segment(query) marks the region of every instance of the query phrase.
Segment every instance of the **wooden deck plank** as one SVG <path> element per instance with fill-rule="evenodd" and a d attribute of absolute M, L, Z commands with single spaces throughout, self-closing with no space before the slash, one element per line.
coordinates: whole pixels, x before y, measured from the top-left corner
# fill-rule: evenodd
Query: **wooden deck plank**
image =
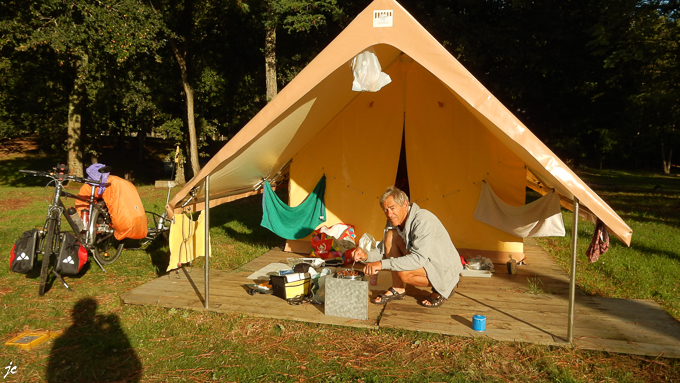
<path fill-rule="evenodd" d="M 528 265 L 520 266 L 516 275 L 508 275 L 504 265 L 495 265 L 497 271 L 489 278 L 462 277 L 454 295 L 441 307 L 435 309 L 422 307 L 417 303 L 429 294 L 429 290 L 408 286 L 406 300 L 390 302 L 385 306 L 369 304 L 369 320 L 363 321 L 324 315 L 323 306 L 307 304 L 295 306 L 273 295 L 248 295 L 244 284 L 254 282 L 246 278 L 252 273 L 271 263 L 286 263 L 287 258 L 304 256 L 284 252 L 277 249 L 272 250 L 234 271 L 210 270 L 210 311 L 225 313 L 235 312 L 261 317 L 365 328 L 393 328 L 469 337 L 482 337 L 504 341 L 519 341 L 538 344 L 566 346 L 569 277 L 532 239 L 524 243 Z M 653 301 L 645 300 L 629 300 L 588 296 L 578 288 L 575 305 L 574 344 L 578 348 L 641 355 L 680 358 L 680 323 Z M 204 310 L 204 270 L 187 268 L 179 270 L 153 280 L 122 295 L 123 303 L 195 310 Z M 391 274 L 385 270 L 379 274 L 377 285 L 369 286 L 371 297 L 391 286 Z M 472 317 L 477 314 L 487 317 L 486 332 L 472 331 Z M 544 293 L 531 293 L 530 283 L 536 284 Z"/>
<path fill-rule="evenodd" d="M 349 326 L 367 328 L 377 328 L 376 322 L 383 308 L 377 307 L 369 307 L 368 320 L 362 321 L 324 315 L 322 306 L 308 304 L 295 306 L 288 304 L 285 300 L 269 295 L 257 294 L 253 296 L 248 295 L 243 285 L 252 282 L 246 278 L 252 273 L 248 271 L 234 273 L 215 270 L 210 270 L 210 285 L 209 310 L 219 312 L 244 312 L 254 316 L 289 320 L 304 321 L 314 323 Z M 176 308 L 196 310 L 204 310 L 204 277 L 203 270 L 196 269 L 191 271 L 183 269 L 176 272 L 156 279 L 121 296 L 122 301 L 127 304 L 150 305 L 171 308 Z"/>

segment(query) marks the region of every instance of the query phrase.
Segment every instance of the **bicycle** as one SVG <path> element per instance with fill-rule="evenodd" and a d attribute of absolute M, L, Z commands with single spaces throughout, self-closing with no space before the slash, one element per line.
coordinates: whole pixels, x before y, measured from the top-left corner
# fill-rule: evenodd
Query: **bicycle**
<path fill-rule="evenodd" d="M 44 177 L 51 179 L 47 184 L 54 182 L 54 193 L 48 209 L 46 220 L 43 229 L 39 235 L 39 244 L 36 248 L 36 254 L 42 254 L 42 262 L 40 274 L 39 296 L 44 295 L 50 271 L 69 291 L 73 291 L 55 269 L 56 259 L 59 253 L 61 241 L 64 234 L 61 230 L 61 220 L 62 216 L 66 219 L 78 241 L 92 256 L 102 271 L 106 272 L 104 265 L 108 265 L 116 261 L 120 256 L 124 248 L 124 242 L 115 240 L 114 229 L 108 209 L 104 199 L 96 200 L 95 195 L 97 188 L 110 185 L 101 181 L 69 175 L 67 165 L 58 165 L 50 171 L 19 170 L 26 175 Z M 69 214 L 60 197 L 73 198 L 87 203 L 89 215 L 84 221 L 77 215 Z M 167 232 L 169 228 L 165 214 L 160 215 L 150 212 L 145 212 L 154 215 L 154 227 L 149 229 L 149 233 L 145 239 L 148 243 L 158 236 Z M 91 190 L 89 198 L 84 198 L 64 191 L 64 185 L 70 181 L 91 185 Z M 110 167 L 106 166 L 98 170 L 100 174 L 110 172 Z"/>

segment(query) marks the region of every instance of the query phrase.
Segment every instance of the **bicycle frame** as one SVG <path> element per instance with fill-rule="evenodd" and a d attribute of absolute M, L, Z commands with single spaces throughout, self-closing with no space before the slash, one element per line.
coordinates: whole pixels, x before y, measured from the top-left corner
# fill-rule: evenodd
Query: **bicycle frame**
<path fill-rule="evenodd" d="M 69 214 L 65 214 L 66 208 L 61 199 L 63 197 L 76 199 L 87 203 L 91 216 L 100 215 L 105 215 L 103 209 L 98 206 L 95 196 L 97 187 L 107 186 L 99 181 L 68 175 L 61 173 L 56 174 L 52 173 L 26 170 L 20 170 L 20 172 L 29 174 L 35 176 L 43 176 L 51 179 L 55 183 L 53 195 L 49 205 L 48 211 L 43 233 L 45 233 L 51 220 L 55 221 L 56 232 L 61 233 L 61 217 L 63 216 L 67 221 L 78 241 L 90 252 L 94 254 L 95 248 L 97 244 L 97 224 L 95 219 L 90 219 L 86 228 L 81 232 L 79 227 L 73 220 Z M 85 183 L 91 186 L 91 190 L 89 198 L 85 198 L 64 191 L 64 181 L 73 181 L 81 183 Z M 54 246 L 54 244 L 44 244 L 41 248 L 43 256 L 47 255 L 49 259 L 52 255 L 52 248 L 49 249 L 49 254 L 47 254 L 47 246 Z M 100 268 L 105 272 L 107 272 L 97 257 L 93 257 Z M 98 240 L 103 241 L 113 235 L 112 229 L 108 235 Z M 96 209 L 99 214 L 94 214 Z"/>
<path fill-rule="evenodd" d="M 57 195 L 55 190 L 55 192 L 57 203 L 63 215 L 71 227 L 79 242 L 90 251 L 96 244 L 97 225 L 94 219 L 89 219 L 87 228 L 84 231 L 85 235 L 78 231 L 79 227 L 73 220 L 69 214 L 64 214 L 65 207 L 61 199 L 61 197 L 71 198 L 83 201 L 88 203 L 88 208 L 90 213 L 90 217 L 94 217 L 94 210 L 98 209 L 103 215 L 104 211 L 97 204 L 95 200 L 95 194 L 97 186 L 91 185 L 91 190 L 92 188 L 89 200 L 76 195 L 63 191 L 63 186 Z M 98 266 L 106 273 L 106 270 L 96 257 L 93 257 Z M 106 239 L 113 235 L 113 231 L 107 236 L 102 239 Z"/>
<path fill-rule="evenodd" d="M 103 210 L 95 203 L 95 195 L 97 186 L 88 183 L 91 187 L 90 199 L 86 199 L 79 196 L 63 191 L 64 187 L 61 179 L 55 179 L 55 190 L 52 202 L 49 208 L 45 228 L 51 216 L 53 210 L 59 209 L 58 219 L 63 216 L 67 221 L 78 241 L 91 252 L 95 245 L 97 231 L 96 224 L 93 219 L 89 219 L 88 226 L 82 234 L 79 229 L 78 225 L 74 222 L 70 215 L 65 213 L 66 208 L 62 201 L 61 197 L 73 198 L 88 203 L 88 209 L 94 217 L 94 209 L 98 209 L 103 214 Z M 96 257 L 92 257 L 104 273 L 106 270 Z M 57 219 L 56 225 L 59 232 L 61 227 L 61 220 Z M 113 235 L 112 231 L 109 235 Z"/>
<path fill-rule="evenodd" d="M 50 201 L 44 226 L 40 236 L 40 247 L 36 250 L 36 254 L 42 254 L 39 295 L 43 295 L 49 274 L 55 275 L 67 289 L 71 290 L 59 273 L 53 266 L 61 249 L 60 244 L 64 237 L 61 231 L 61 216 L 65 218 L 78 242 L 90 253 L 101 270 L 106 273 L 104 266 L 114 262 L 121 254 L 124 247 L 123 242 L 114 239 L 114 226 L 105 201 L 96 195 L 97 189 L 111 184 L 86 178 L 68 175 L 65 165 L 59 165 L 50 172 L 27 170 L 19 170 L 27 175 L 49 178 L 48 187 L 54 181 L 54 192 Z M 86 203 L 90 213 L 86 228 L 75 221 L 81 218 L 69 214 L 61 198 L 71 198 Z M 168 221 L 165 214 L 160 215 L 150 212 L 145 212 L 153 215 L 154 228 L 150 228 L 147 236 L 142 243 L 147 244 L 158 236 L 169 231 Z M 90 185 L 90 196 L 72 194 L 64 190 L 64 184 L 69 181 Z M 110 251 L 112 245 L 114 250 Z"/>

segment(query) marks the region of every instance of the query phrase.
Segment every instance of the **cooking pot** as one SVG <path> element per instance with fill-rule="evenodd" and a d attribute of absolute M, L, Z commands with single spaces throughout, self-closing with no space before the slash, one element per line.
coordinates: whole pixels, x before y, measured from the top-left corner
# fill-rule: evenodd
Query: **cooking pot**
<path fill-rule="evenodd" d="M 360 281 L 365 280 L 365 276 L 364 272 L 356 270 L 348 269 L 344 269 L 337 272 L 333 275 L 335 279 L 336 278 L 341 279 L 358 280 Z"/>

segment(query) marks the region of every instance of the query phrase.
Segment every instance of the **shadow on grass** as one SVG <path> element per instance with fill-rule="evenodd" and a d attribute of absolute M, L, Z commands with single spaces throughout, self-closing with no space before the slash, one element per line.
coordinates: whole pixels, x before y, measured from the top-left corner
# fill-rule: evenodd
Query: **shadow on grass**
<path fill-rule="evenodd" d="M 619 213 L 619 215 L 624 221 L 629 222 L 633 221 L 641 223 L 645 223 L 660 224 L 675 228 L 680 228 L 680 219 L 676 219 L 674 216 L 669 213 L 668 218 L 648 217 L 642 217 L 638 215 L 631 213 Z"/>
<path fill-rule="evenodd" d="M 55 167 L 61 160 L 56 157 L 34 156 L 23 156 L 25 157 L 0 160 L 0 184 L 17 187 L 39 186 L 43 186 L 47 183 L 47 179 L 42 177 L 25 176 L 18 170 L 27 170 L 48 171 Z"/>
<path fill-rule="evenodd" d="M 660 255 L 665 257 L 671 260 L 680 261 L 680 251 L 676 252 L 656 249 L 645 246 L 638 245 L 633 243 L 634 250 L 644 255 Z"/>
<path fill-rule="evenodd" d="M 113 166 L 113 174 L 123 178 L 129 174 L 135 184 L 151 185 L 157 180 L 168 179 L 169 175 L 164 172 L 163 158 L 169 153 L 174 152 L 174 147 L 171 142 L 155 138 L 147 137 L 144 149 L 144 157 L 140 160 L 137 139 L 126 138 L 124 145 L 120 144 L 116 147 L 110 146 L 102 147 L 99 162 Z M 56 164 L 68 162 L 68 153 L 60 153 L 47 154 L 41 151 L 36 143 L 38 139 L 36 136 L 17 140 L 7 140 L 0 142 L 0 185 L 5 185 L 18 187 L 35 186 L 43 186 L 47 182 L 41 177 L 25 177 L 18 170 L 27 170 L 50 171 Z M 83 161 L 85 168 L 91 163 L 89 159 Z"/>
<path fill-rule="evenodd" d="M 78 301 L 74 306 L 72 312 L 73 323 L 62 335 L 55 339 L 49 358 L 46 372 L 47 382 L 111 382 L 115 381 L 124 382 L 138 382 L 142 375 L 143 369 L 142 364 L 121 327 L 118 316 L 114 314 L 106 315 L 97 314 L 98 302 L 92 298 L 86 298 Z"/>
<path fill-rule="evenodd" d="M 210 224 L 213 229 L 219 228 L 229 237 L 235 241 L 255 245 L 263 246 L 270 248 L 278 246 L 282 246 L 285 240 L 260 225 L 262 218 L 262 195 L 256 195 L 226 204 L 220 205 L 210 209 Z M 237 223 L 243 226 L 245 230 L 239 231 L 231 226 L 232 223 Z M 279 198 L 284 199 L 283 193 L 279 193 Z"/>
<path fill-rule="evenodd" d="M 166 275 L 169 264 L 170 259 L 169 255 L 168 240 L 161 236 L 157 238 L 148 245 L 145 250 L 149 256 L 158 276 Z"/>
<path fill-rule="evenodd" d="M 579 177 L 585 181 L 591 188 L 599 190 L 606 189 L 612 189 L 632 191 L 648 191 L 652 189 L 671 190 L 680 191 L 680 179 L 677 174 L 666 175 L 654 172 L 643 171 L 604 170 L 583 168 L 576 171 Z"/>

